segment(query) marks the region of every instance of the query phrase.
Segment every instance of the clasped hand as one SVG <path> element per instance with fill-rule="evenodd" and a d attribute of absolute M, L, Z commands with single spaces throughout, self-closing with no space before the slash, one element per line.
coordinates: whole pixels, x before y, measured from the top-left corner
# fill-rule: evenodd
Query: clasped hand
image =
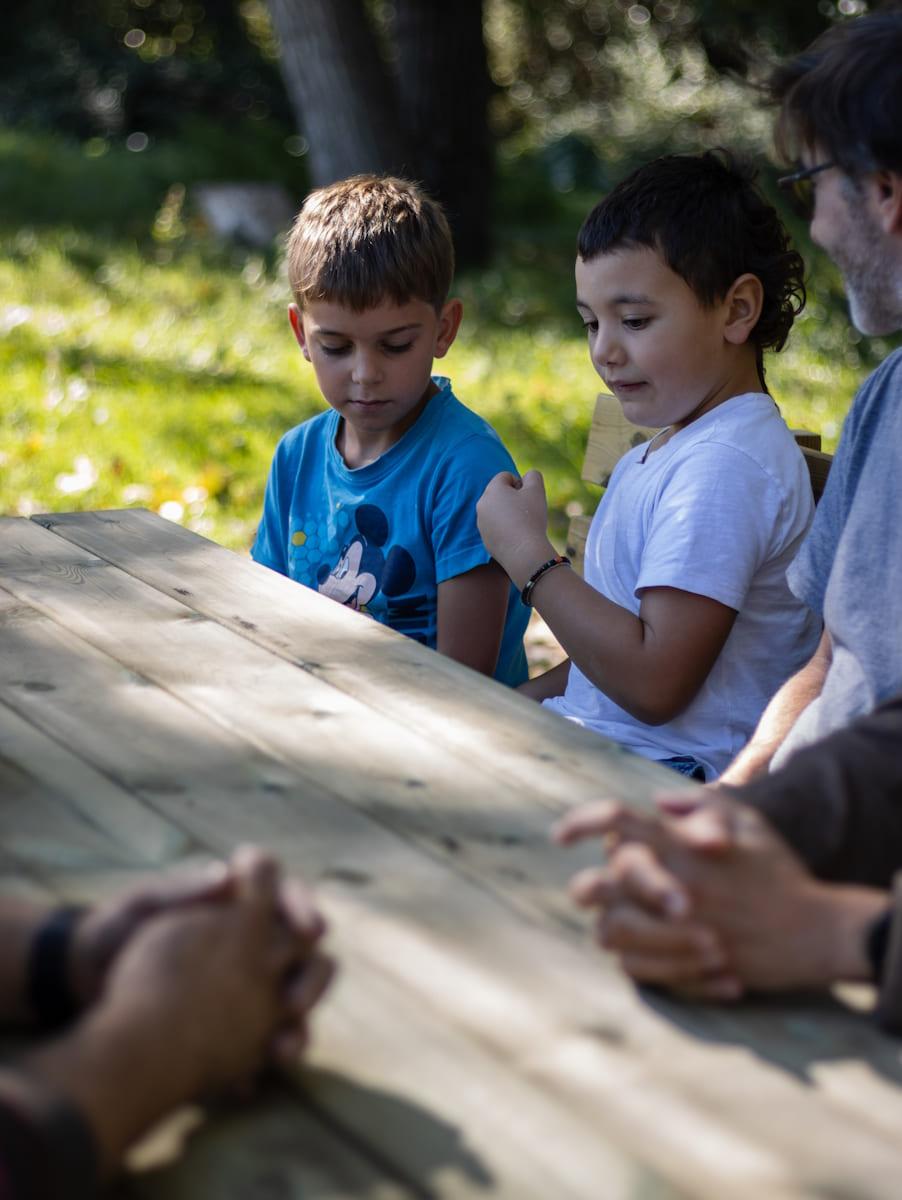
<path fill-rule="evenodd" d="M 694 997 L 717 1000 L 737 999 L 746 989 L 778 989 L 819 986 L 850 973 L 835 958 L 837 935 L 849 912 L 838 890 L 816 880 L 797 856 L 757 811 L 731 797 L 727 788 L 712 788 L 659 795 L 659 814 L 639 814 L 613 801 L 585 807 L 567 816 L 555 829 L 556 840 L 565 845 L 593 836 L 603 836 L 610 851 L 606 865 L 579 872 L 571 882 L 571 893 L 577 905 L 596 910 L 595 939 L 617 955 L 624 970 L 639 982 L 666 986 Z"/>

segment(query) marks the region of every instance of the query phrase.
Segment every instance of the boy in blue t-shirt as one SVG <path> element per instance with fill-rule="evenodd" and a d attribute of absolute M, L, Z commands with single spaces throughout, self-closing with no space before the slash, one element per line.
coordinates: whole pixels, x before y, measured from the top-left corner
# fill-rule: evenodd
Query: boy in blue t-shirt
<path fill-rule="evenodd" d="M 267 485 L 263 515 L 251 555 L 258 562 L 509 685 L 518 685 L 528 677 L 522 637 L 530 614 L 504 573 L 485 551 L 476 523 L 475 504 L 489 480 L 501 470 L 515 471 L 514 463 L 490 425 L 455 399 L 449 380 L 431 375 L 433 358 L 444 356 L 455 339 L 463 312 L 460 300 L 447 298 L 455 264 L 451 236 L 442 209 L 414 184 L 388 177 L 358 176 L 311 193 L 294 224 L 287 246 L 289 279 L 297 302 L 289 306 L 289 320 L 304 357 L 311 363 L 329 410 L 288 431 L 277 447 Z"/>

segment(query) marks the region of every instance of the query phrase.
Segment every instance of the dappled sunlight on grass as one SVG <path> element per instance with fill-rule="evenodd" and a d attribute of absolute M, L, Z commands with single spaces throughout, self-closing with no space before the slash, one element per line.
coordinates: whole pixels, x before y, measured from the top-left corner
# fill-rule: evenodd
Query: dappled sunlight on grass
<path fill-rule="evenodd" d="M 135 505 L 150 507 L 234 549 L 246 549 L 253 538 L 272 452 L 281 433 L 323 408 L 311 370 L 298 353 L 284 314 L 290 290 L 276 257 L 222 246 L 190 229 L 175 245 L 155 245 L 147 212 L 137 241 L 121 222 L 114 237 L 87 224 L 77 228 L 50 225 L 42 208 L 28 225 L 24 198 L 17 219 L 0 232 L 0 367 L 5 382 L 0 407 L 0 512 L 19 514 Z M 552 536 L 562 544 L 570 515 L 594 510 L 599 493 L 579 478 L 598 382 L 572 302 L 575 230 L 596 196 L 588 191 L 530 197 L 522 184 L 517 202 L 515 165 L 502 169 L 499 196 L 513 203 L 509 221 L 499 212 L 498 251 L 490 268 L 462 273 L 454 287 L 465 303 L 465 318 L 458 341 L 435 371 L 450 375 L 460 398 L 494 424 L 522 470 L 537 467 L 546 476 Z M 846 321 L 838 279 L 820 255 L 813 257 L 810 302 L 785 352 L 769 362 L 769 384 L 789 424 L 819 430 L 832 450 L 851 397 L 866 371 L 893 343 L 862 341 Z M 68 180 L 93 165 L 56 149 Z M 0 158 L 28 141 L 0 137 Z"/>

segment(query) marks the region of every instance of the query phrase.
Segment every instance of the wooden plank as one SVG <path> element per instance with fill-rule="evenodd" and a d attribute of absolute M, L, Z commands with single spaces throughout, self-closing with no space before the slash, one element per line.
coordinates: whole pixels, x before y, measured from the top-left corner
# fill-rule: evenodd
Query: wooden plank
<path fill-rule="evenodd" d="M 444 986 L 456 972 L 445 953 L 431 951 L 427 939 L 410 940 L 396 921 L 370 922 L 367 909 L 354 903 L 334 909 L 337 950 L 350 964 L 318 1020 L 311 1056 L 313 1101 L 339 1122 L 350 1126 L 361 1143 L 380 1150 L 395 1162 L 405 1160 L 410 1179 L 420 1181 L 425 1196 L 474 1197 L 488 1194 L 513 1200 L 583 1198 L 597 1195 L 598 1181 L 603 1179 L 605 1200 L 630 1200 L 639 1194 L 664 1200 L 681 1193 L 615 1141 L 590 1105 L 578 1111 L 535 1082 L 528 1064 L 516 1064 L 531 1048 L 519 1042 L 514 1059 L 493 1040 L 493 1023 L 504 1023 L 506 1013 L 492 1013 L 489 1021 L 476 1014 L 485 992 L 449 991 Z M 471 1008 L 470 1020 L 462 1022 L 460 1009 Z M 433 985 L 424 992 L 421 985 L 431 973 Z M 437 1006 L 432 1003 L 436 991 L 444 997 Z"/>
<path fill-rule="evenodd" d="M 817 1026 L 808 1006 L 771 1004 L 743 1016 L 744 1034 L 740 1039 L 728 1031 L 732 1015 L 675 1006 L 671 1013 L 680 1024 L 693 1026 L 708 1043 L 704 1055 L 697 1054 L 703 1043 L 682 1042 L 670 1022 L 659 1022 L 651 1009 L 636 1010 L 617 980 L 582 994 L 589 977 L 567 947 L 529 938 L 543 969 L 526 981 L 514 936 L 494 939 L 494 957 L 480 938 L 477 953 L 464 961 L 444 954 L 444 941 L 355 906 L 353 911 L 336 910 L 335 930 L 355 929 L 357 949 L 396 974 L 404 994 L 420 996 L 420 1007 L 466 1029 L 506 1058 L 519 1061 L 537 1083 L 579 1113 L 594 1112 L 611 1140 L 640 1152 L 637 1137 L 646 1137 L 641 1156 L 694 1196 L 773 1195 L 796 1179 L 815 1194 L 833 1182 L 848 1196 L 892 1196 L 892 1157 L 898 1154 L 898 1140 L 888 1131 L 885 1142 L 846 1096 L 840 1105 L 822 1104 L 811 1086 L 827 1063 L 813 1045 Z M 829 1055 L 839 1063 L 850 1051 L 866 1057 L 868 1041 L 889 1051 L 892 1075 L 898 1079 L 898 1048 L 859 1022 L 828 1011 L 821 1014 L 833 1037 Z M 775 1044 L 769 1028 L 783 1024 L 797 1032 L 794 1061 L 763 1066 Z M 899 1088 L 873 1078 L 857 1099 L 868 1115 L 871 1104 L 889 1100 L 896 1120 L 900 1111 Z"/>
<path fill-rule="evenodd" d="M 831 455 L 802 446 L 802 451 L 809 473 L 815 503 L 819 502 L 826 485 L 833 459 Z"/>
<path fill-rule="evenodd" d="M 150 681 L 284 763 L 293 763 L 305 785 L 363 807 L 382 822 L 403 826 L 404 836 L 418 838 L 431 852 L 452 857 L 458 869 L 475 877 L 500 880 L 518 904 L 556 908 L 561 920 L 573 921 L 564 893 L 569 868 L 560 858 L 556 873 L 548 874 L 543 854 L 548 834 L 548 815 L 532 796 L 499 779 L 491 785 L 491 802 L 487 803 L 484 761 L 469 759 L 367 707 L 317 677 L 300 673 L 282 659 L 211 621 L 197 621 L 185 606 L 98 561 L 91 568 L 67 562 L 47 572 L 6 560 L 3 585 L 28 604 L 35 603 L 55 618 L 47 626 L 63 623 L 106 655 L 116 656 L 125 672 Z M 552 764 L 544 764 L 544 773 L 536 773 L 533 790 L 560 797 L 558 808 L 574 796 L 570 781 Z M 41 687 L 48 687 L 47 672 L 58 673 L 41 646 L 43 634 L 21 644 L 20 662 L 41 655 Z M 24 537 L 41 542 L 45 567 L 58 543 L 68 555 L 72 547 L 33 525 Z M 597 777 L 589 779 L 581 796 L 587 799 L 597 795 Z M 518 848 L 518 867 L 511 864 L 511 849 Z M 46 637 L 59 639 L 57 628 L 48 628 Z M 245 707 L 236 710 L 235 694 L 242 696 Z M 454 834 L 447 828 L 453 812 Z"/>
<path fill-rule="evenodd" d="M 627 420 L 620 404 L 615 397 L 606 393 L 597 395 L 596 404 L 588 438 L 582 476 L 585 481 L 606 487 L 615 466 L 628 450 L 651 439 L 658 430 L 637 426 Z"/>
<path fill-rule="evenodd" d="M 865 1128 L 853 1128 L 841 1136 L 837 1119 L 781 1061 L 780 1024 L 792 1020 L 793 1009 L 770 1011 L 764 1024 L 749 1037 L 748 1014 L 719 1016 L 662 1005 L 663 1014 L 636 1005 L 625 981 L 609 973 L 603 958 L 593 959 L 496 909 L 490 898 L 378 829 L 355 840 L 347 813 L 338 806 L 327 815 L 337 853 L 356 840 L 366 871 L 325 871 L 321 890 L 348 960 L 346 975 L 357 979 L 355 1015 L 322 1043 L 326 1058 L 319 1065 L 356 1077 L 372 1046 L 396 1047 L 385 1068 L 394 1079 L 395 1060 L 406 1054 L 416 1071 L 421 1049 L 409 1011 L 437 1012 L 453 1026 L 463 1023 L 467 1036 L 495 1044 L 500 1057 L 514 1053 L 535 1083 L 577 1109 L 591 1111 L 602 1129 L 637 1157 L 649 1160 L 676 1182 L 695 1180 L 689 1194 L 709 1196 L 749 1195 L 777 1195 L 777 1178 L 790 1179 L 800 1170 L 854 1179 L 866 1157 L 878 1181 L 887 1170 L 887 1148 Z M 210 842 L 225 845 L 254 833 L 295 860 L 304 841 L 324 847 L 323 807 L 303 799 L 295 839 L 268 814 L 222 802 L 203 825 Z M 819 1039 L 786 1039 L 801 1063 L 818 1059 L 825 1034 L 837 1059 L 865 1054 L 869 1037 L 892 1061 L 897 1049 L 856 1022 L 827 1019 Z M 361 955 L 397 977 L 398 991 L 381 1003 L 373 982 L 359 973 Z M 862 1097 L 866 1109 L 900 1101 L 886 1086 Z M 674 1010 L 685 1021 L 696 1021 L 702 1040 L 692 1043 L 671 1020 Z M 743 1044 L 771 1057 L 776 1068 L 745 1060 Z M 849 1196 L 890 1197 L 885 1185 L 870 1184 Z M 832 1131 L 826 1156 L 817 1149 L 818 1137 Z M 446 1075 L 437 1074 L 438 1090 L 453 1097 Z M 97 884 L 80 876 L 75 888 Z M 330 1006 L 320 1021 L 329 1030 Z"/>
<path fill-rule="evenodd" d="M 8 848 L 22 850 L 23 826 L 7 829 L 4 819 L 8 810 L 24 811 L 29 826 L 37 824 L 32 833 L 45 840 L 51 857 L 82 839 L 74 834 L 74 813 L 93 836 L 103 838 L 99 845 L 116 844 L 136 864 L 160 865 L 180 858 L 190 847 L 189 839 L 180 831 L 141 804 L 133 795 L 122 789 L 0 701 L 0 838 Z"/>
<path fill-rule="evenodd" d="M 583 574 L 584 567 L 585 547 L 592 519 L 591 515 L 577 515 L 571 519 L 568 530 L 567 541 L 565 552 L 570 559 L 573 567 L 579 574 Z"/>
<path fill-rule="evenodd" d="M 0 842 L 0 895 L 26 900 L 38 904 L 53 900 L 57 895 L 50 882 L 39 878 L 23 863 L 7 852 Z"/>
<path fill-rule="evenodd" d="M 202 538 L 140 509 L 106 513 L 58 514 L 34 519 L 63 538 L 112 564 L 275 653 L 433 742 L 461 751 L 470 761 L 479 761 L 485 774 L 514 787 L 557 812 L 587 797 L 597 798 L 600 780 L 607 795 L 628 797 L 637 805 L 645 804 L 655 788 L 682 784 L 675 774 L 636 756 L 482 676 L 314 593 Z M 0 520 L 0 574 L 6 573 L 6 558 L 24 539 L 14 519 Z M 78 550 L 72 550 L 70 566 L 58 551 L 59 570 L 76 569 Z"/>
<path fill-rule="evenodd" d="M 849 1088 L 842 1078 L 842 1057 L 858 1057 L 892 1080 L 895 1048 L 855 1022 L 829 1015 L 812 1025 L 807 1046 L 788 1025 L 787 1010 L 769 1011 L 766 1023 L 749 1037 L 749 1014 L 744 1011 L 726 1017 L 694 1014 L 683 1023 L 697 1022 L 697 1036 L 710 1040 L 717 1035 L 728 1052 L 726 1059 L 669 1026 L 680 1006 L 666 1007 L 644 1022 L 624 982 L 606 968 L 603 959 L 587 959 L 573 949 L 564 971 L 555 971 L 554 962 L 562 952 L 559 936 L 550 939 L 539 928 L 526 926 L 495 909 L 493 900 L 378 828 L 339 805 L 325 805 L 307 795 L 292 795 L 294 822 L 282 807 L 254 810 L 234 790 L 215 802 L 208 792 L 207 810 L 199 815 L 190 798 L 172 795 L 164 785 L 159 791 L 162 804 L 172 806 L 205 837 L 218 846 L 263 830 L 271 845 L 289 850 L 292 861 L 304 862 L 305 841 L 329 850 L 342 865 L 339 871 L 324 870 L 330 906 L 342 887 L 368 895 L 368 907 L 390 914 L 395 925 L 402 913 L 431 944 L 438 944 L 454 970 L 439 971 L 429 955 L 401 953 L 395 931 L 388 947 L 366 925 L 353 936 L 354 954 L 379 946 L 389 969 L 413 969 L 421 985 L 442 989 L 451 1008 L 459 1009 L 462 996 L 485 994 L 471 985 L 474 960 L 479 974 L 514 981 L 492 1011 L 505 1014 L 505 1030 L 519 995 L 533 996 L 550 1028 L 515 1025 L 520 1054 L 554 1030 L 584 1031 L 588 1012 L 601 1028 L 600 1041 L 620 1048 L 597 1061 L 578 1040 L 571 1056 L 554 1043 L 571 1096 L 578 1081 L 580 1104 L 590 1103 L 605 1128 L 624 1129 L 624 1143 L 642 1157 L 647 1136 L 640 1116 L 672 1075 L 660 1111 L 682 1115 L 681 1142 L 690 1132 L 704 1143 L 712 1120 L 720 1130 L 745 1129 L 750 1148 L 778 1146 L 780 1160 L 795 1171 L 798 1161 L 786 1139 L 808 1131 L 815 1145 L 818 1129 L 834 1130 L 836 1138 L 823 1169 L 850 1179 L 868 1156 L 878 1177 L 887 1169 L 886 1155 L 862 1115 L 876 1108 L 884 1111 L 886 1121 L 899 1120 L 897 1090 L 876 1079 Z M 785 1065 L 821 1063 L 827 1054 L 839 1060 L 829 1106 L 810 1102 Z M 40 696 L 42 720 L 47 721 L 46 707 L 56 705 L 57 721 L 81 695 L 103 694 L 106 706 L 121 714 L 127 690 L 82 685 L 68 696 L 19 689 L 19 699 Z M 102 727 L 90 731 L 101 710 L 82 712 L 79 737 L 95 738 L 90 755 L 116 756 Z M 858 1122 L 849 1144 L 860 1147 L 853 1158 L 844 1158 L 835 1115 L 841 1093 L 846 1122 L 853 1113 Z M 738 1043 L 770 1056 L 775 1066 L 766 1068 L 730 1057 Z M 706 1157 L 697 1150 L 683 1153 L 687 1171 L 706 1169 Z M 355 839 L 359 868 L 348 870 L 340 855 Z M 498 1033 L 482 1009 L 473 1031 Z M 624 1112 L 623 1097 L 637 1090 L 644 1103 Z M 800 1164 L 815 1178 L 814 1154 L 806 1150 Z M 707 1195 L 725 1186 L 723 1174 L 716 1176 Z M 438 999 L 427 990 L 421 1003 L 431 1009 Z M 743 1092 L 755 1096 L 755 1112 L 749 1113 Z M 556 1058 L 549 1068 L 553 1081 L 562 1069 Z M 733 1144 L 722 1132 L 713 1138 L 715 1145 Z M 182 704 L 180 715 L 205 726 Z M 102 655 L 106 672 L 123 673 Z M 660 1152 L 667 1158 L 675 1153 L 672 1141 Z M 167 736 L 165 769 L 172 769 Z M 869 1195 L 891 1195 L 874 1185 Z M 710 1111 L 698 1112 L 700 1095 Z M 59 645 L 51 648 L 53 661 L 59 659 Z M 412 988 L 412 981 L 403 975 L 404 988 Z M 227 768 L 238 760 L 225 755 Z M 158 693 L 144 683 L 141 691 Z"/>
<path fill-rule="evenodd" d="M 800 429 L 794 429 L 790 431 L 797 444 L 801 448 L 806 448 L 820 451 L 822 447 L 822 439 L 820 434 L 810 430 Z"/>
<path fill-rule="evenodd" d="M 424 1193 L 392 1177 L 392 1169 L 384 1155 L 372 1160 L 340 1130 L 321 1119 L 295 1088 L 272 1085 L 246 1105 L 216 1111 L 205 1121 L 198 1110 L 180 1113 L 139 1144 L 130 1156 L 131 1171 L 110 1193 L 121 1200 L 264 1200 L 322 1200 L 358 1196 L 374 1200 L 414 1200 Z"/>
<path fill-rule="evenodd" d="M 305 801 L 303 814 L 295 814 L 291 823 L 254 810 L 247 803 L 232 807 L 227 794 L 217 796 L 202 819 L 198 819 L 197 775 L 195 769 L 193 789 L 186 785 L 180 791 L 168 785 L 167 771 L 179 772 L 181 756 L 170 740 L 173 724 L 154 722 L 155 711 L 147 696 L 157 696 L 157 690 L 138 685 L 120 688 L 118 696 L 105 684 L 104 673 L 116 673 L 116 665 L 88 651 L 74 681 L 73 696 L 84 690 L 95 699 L 87 711 L 79 711 L 80 730 L 71 723 L 66 727 L 87 752 L 103 754 L 102 771 L 116 777 L 117 746 L 125 740 L 109 736 L 112 714 L 131 716 L 162 730 L 166 756 L 156 783 L 162 803 L 184 813 L 188 821 L 217 848 L 227 850 L 236 841 L 266 830 L 265 842 L 297 859 L 290 850 L 311 845 L 320 846 L 320 865 L 332 885 L 370 891 L 369 880 L 380 884 L 389 911 L 405 906 L 410 890 L 422 897 L 435 888 L 434 865 L 377 828 L 369 829 L 366 821 L 336 805 L 326 806 L 319 797 Z M 56 874 L 58 889 L 81 899 L 109 893 L 120 883 L 118 867 L 104 880 L 100 873 L 70 872 L 61 864 Z M 40 677 L 45 680 L 48 663 L 63 660 L 64 674 L 73 675 L 72 664 L 65 661 L 66 635 L 42 628 L 36 642 L 47 647 L 47 661 L 38 663 Z M 41 719 L 53 725 L 54 711 L 67 710 L 73 701 L 55 684 L 44 692 L 26 691 L 26 696 L 42 695 Z M 394 1044 L 410 1036 L 410 1019 L 407 1013 L 399 1026 L 390 1015 L 389 1026 Z M 474 888 L 469 902 L 471 926 L 476 923 L 485 903 L 485 894 Z M 363 852 L 362 869 L 340 868 L 341 860 L 348 861 L 348 846 L 356 844 Z M 360 1037 L 367 1043 L 373 1039 L 366 1030 L 344 1046 L 355 1062 L 362 1056 Z M 463 882 L 456 878 L 450 886 L 446 877 L 439 889 L 445 894 L 439 908 L 448 910 L 448 896 L 458 894 Z M 467 1060 L 464 1046 L 457 1044 L 451 1059 L 462 1072 Z M 356 994 L 364 1011 L 373 1006 L 369 988 Z M 323 853 L 324 842 L 329 842 L 338 862 L 331 872 L 328 853 Z M 442 1075 L 436 1073 L 430 1086 L 437 1092 L 444 1091 Z M 389 1015 L 399 1012 L 400 999 L 396 997 L 384 1010 Z M 456 1124 L 460 1124 L 465 1110 L 452 1105 Z M 411 1069 L 420 1072 L 419 1056 L 411 1058 Z M 15 660 L 15 641 L 11 639 L 13 670 L 19 665 Z M 157 701 L 163 706 L 172 699 L 160 693 Z M 518 1147 L 512 1161 L 519 1164 L 523 1158 Z M 141 702 L 137 710 L 129 713 L 135 697 Z M 593 1129 L 592 1140 L 600 1145 L 599 1135 Z M 234 770 L 234 762 L 225 762 L 226 771 Z M 143 764 L 139 761 L 135 768 L 140 774 Z M 477 1072 L 472 1087 L 479 1086 Z M 190 725 L 190 712 L 183 723 Z"/>

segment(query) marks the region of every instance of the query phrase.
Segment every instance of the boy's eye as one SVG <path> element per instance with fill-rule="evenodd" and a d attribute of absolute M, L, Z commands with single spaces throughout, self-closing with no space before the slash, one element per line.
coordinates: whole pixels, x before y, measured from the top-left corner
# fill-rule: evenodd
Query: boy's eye
<path fill-rule="evenodd" d="M 623 324 L 626 329 L 632 331 L 638 331 L 644 329 L 649 322 L 649 318 L 645 317 L 637 317 L 633 318 L 623 318 Z"/>
<path fill-rule="evenodd" d="M 598 321 L 587 321 L 583 323 L 585 331 L 589 334 L 593 335 L 597 333 L 598 329 Z"/>
<path fill-rule="evenodd" d="M 393 343 L 383 343 L 383 349 L 386 353 L 393 354 L 401 354 L 409 350 L 413 344 L 412 340 L 397 344 Z"/>
<path fill-rule="evenodd" d="M 320 342 L 320 348 L 325 355 L 330 356 L 339 356 L 348 353 L 350 348 L 347 344 L 337 345 L 327 345 Z"/>

